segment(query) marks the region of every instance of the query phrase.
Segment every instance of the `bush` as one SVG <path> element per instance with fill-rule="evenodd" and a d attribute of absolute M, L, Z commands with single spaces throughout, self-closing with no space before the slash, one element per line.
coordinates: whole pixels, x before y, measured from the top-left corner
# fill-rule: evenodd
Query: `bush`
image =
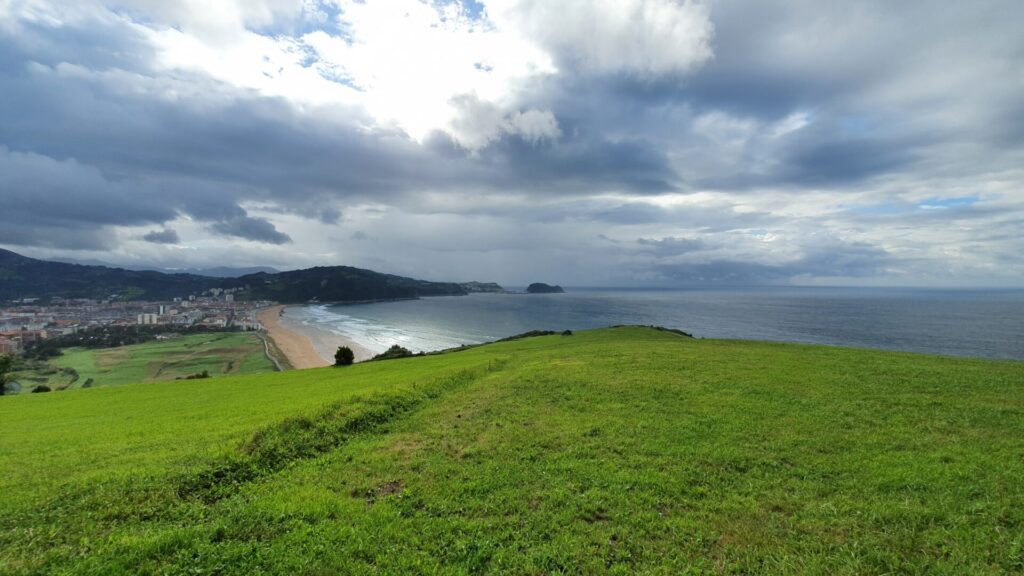
<path fill-rule="evenodd" d="M 414 356 L 415 354 L 409 350 L 399 345 L 393 345 L 386 351 L 373 357 L 373 360 L 379 360 L 394 359 Z"/>
<path fill-rule="evenodd" d="M 532 330 L 530 331 L 519 334 L 496 340 L 493 342 L 504 342 L 513 341 L 526 338 L 555 335 L 559 333 L 551 330 Z"/>
<path fill-rule="evenodd" d="M 32 388 L 31 392 L 34 393 L 41 393 L 50 392 L 51 390 L 52 389 L 48 386 L 44 385 L 39 385 Z"/>
<path fill-rule="evenodd" d="M 0 395 L 3 395 L 5 392 L 8 374 L 11 370 L 14 363 L 14 358 L 10 355 L 2 355 L 0 358 Z"/>
<path fill-rule="evenodd" d="M 93 378 L 89 378 L 82 384 L 82 388 L 89 388 L 93 386 L 95 382 Z"/>
<path fill-rule="evenodd" d="M 344 346 L 340 346 L 335 353 L 335 366 L 346 366 L 354 364 L 354 353 L 351 348 Z"/>
<path fill-rule="evenodd" d="M 562 336 L 570 336 L 574 333 L 572 331 L 567 329 L 562 332 Z"/>
<path fill-rule="evenodd" d="M 204 370 L 199 373 L 195 373 L 188 375 L 184 377 L 177 377 L 176 380 L 189 380 L 210 378 L 210 374 L 209 374 L 208 370 Z"/>

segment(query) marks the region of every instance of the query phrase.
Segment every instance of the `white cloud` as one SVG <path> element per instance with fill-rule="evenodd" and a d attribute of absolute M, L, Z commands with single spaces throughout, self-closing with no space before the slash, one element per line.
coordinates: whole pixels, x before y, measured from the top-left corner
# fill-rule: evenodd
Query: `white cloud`
<path fill-rule="evenodd" d="M 551 56 L 516 31 L 500 29 L 489 22 L 473 19 L 458 5 L 409 0 L 362 2 L 350 0 L 264 0 L 257 2 L 218 2 L 208 8 L 194 0 L 163 2 L 156 0 L 129 0 L 127 13 L 120 15 L 150 41 L 158 58 L 151 64 L 161 73 L 180 71 L 205 74 L 223 83 L 268 97 L 283 98 L 299 107 L 361 107 L 374 121 L 370 128 L 396 126 L 419 141 L 435 130 L 448 130 L 467 148 L 474 149 L 503 133 L 521 135 L 532 141 L 554 134 L 558 123 L 539 111 L 520 119 L 516 103 L 521 85 L 537 77 L 557 73 Z M 454 98 L 469 93 L 508 116 L 511 128 L 462 137 L 451 129 L 461 111 Z M 334 22 L 328 21 L 326 8 L 338 14 Z M 293 29 L 313 30 L 302 34 L 288 33 Z"/>
<path fill-rule="evenodd" d="M 363 105 L 380 121 L 395 123 L 419 141 L 432 130 L 449 128 L 460 112 L 457 97 L 468 93 L 494 107 L 504 109 L 513 107 L 521 84 L 533 78 L 557 72 L 550 56 L 514 31 L 502 30 L 471 18 L 455 5 L 440 6 L 415 0 L 398 0 L 365 3 L 341 0 L 339 23 L 345 34 L 335 36 L 323 30 L 307 34 L 301 40 L 314 51 L 318 59 L 315 67 L 327 76 L 341 79 L 360 90 Z"/>
<path fill-rule="evenodd" d="M 522 112 L 505 113 L 497 106 L 491 103 L 482 101 L 474 94 L 455 96 L 450 102 L 456 113 L 446 129 L 460 145 L 470 151 L 476 151 L 486 146 L 492 141 L 506 134 L 519 136 L 533 145 L 545 140 L 555 140 L 561 135 L 557 120 L 551 112 L 532 109 Z"/>
<path fill-rule="evenodd" d="M 537 39 L 542 45 L 562 55 L 573 64 L 596 72 L 623 72 L 642 75 L 688 72 L 702 65 L 712 57 L 711 42 L 713 31 L 706 6 L 699 2 L 668 0 L 562 0 L 555 2 L 548 0 L 486 0 L 487 12 L 498 26 L 519 30 L 524 36 Z"/>
<path fill-rule="evenodd" d="M 120 9 L 143 14 L 158 23 L 179 28 L 210 43 L 224 46 L 234 42 L 248 28 L 261 28 L 300 18 L 307 12 L 317 14 L 316 5 L 302 0 L 117 0 L 112 3 L 105 3 Z"/>
<path fill-rule="evenodd" d="M 559 136 L 558 121 L 551 112 L 518 104 L 537 79 L 559 74 L 555 59 L 568 57 L 570 62 L 598 72 L 632 71 L 641 75 L 689 71 L 711 57 L 711 28 L 705 7 L 697 3 L 656 0 L 542 3 L 525 0 L 489 0 L 482 18 L 473 17 L 458 3 L 417 0 L 358 1 L 354 0 L 271 0 L 204 2 L 197 0 L 123 0 L 112 3 L 94 0 L 80 6 L 56 6 L 22 0 L 20 12 L 36 19 L 67 20 L 94 11 L 122 20 L 146 38 L 156 51 L 155 71 L 165 74 L 180 71 L 205 74 L 221 82 L 268 97 L 283 98 L 299 107 L 361 107 L 378 127 L 396 126 L 420 142 L 433 130 L 447 131 L 464 147 L 473 151 L 504 135 L 517 135 L 533 143 Z M 471 95 L 495 117 L 465 116 L 464 95 Z"/>

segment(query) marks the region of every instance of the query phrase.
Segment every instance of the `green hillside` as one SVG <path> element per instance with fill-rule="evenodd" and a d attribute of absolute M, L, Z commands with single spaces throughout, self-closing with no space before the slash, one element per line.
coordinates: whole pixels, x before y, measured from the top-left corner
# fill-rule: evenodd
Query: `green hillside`
<path fill-rule="evenodd" d="M 516 340 L 453 353 L 333 368 L 0 398 L 0 574 L 155 574 L 603 574 L 878 574 L 882 573 L 995 574 L 1024 572 L 1024 364 L 785 344 L 700 340 L 643 328 L 619 328 Z"/>

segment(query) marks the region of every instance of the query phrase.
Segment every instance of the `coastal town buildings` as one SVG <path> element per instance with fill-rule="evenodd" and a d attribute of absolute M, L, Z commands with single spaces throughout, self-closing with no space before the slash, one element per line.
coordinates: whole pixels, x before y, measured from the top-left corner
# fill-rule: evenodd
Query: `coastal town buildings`
<path fill-rule="evenodd" d="M 272 302 L 235 302 L 233 294 L 218 289 L 215 293 L 184 296 L 165 302 L 106 300 L 56 298 L 44 304 L 37 301 L 29 304 L 23 302 L 0 304 L 0 354 L 19 354 L 32 342 L 100 326 L 158 325 L 181 326 L 203 325 L 222 328 L 257 329 L 261 326 L 255 316 L 259 310 L 273 304 Z"/>

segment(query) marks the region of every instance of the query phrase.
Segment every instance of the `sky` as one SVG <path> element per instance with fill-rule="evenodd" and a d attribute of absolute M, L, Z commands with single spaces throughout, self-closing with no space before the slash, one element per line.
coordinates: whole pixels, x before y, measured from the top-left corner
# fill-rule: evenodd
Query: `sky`
<path fill-rule="evenodd" d="M 268 266 L 285 269 L 344 264 L 434 280 L 495 281 L 515 286 L 537 281 L 579 286 L 834 285 L 1023 287 L 1024 272 L 1024 4 L 1018 1 L 622 0 L 217 0 L 0 0 L 0 246 L 33 257 L 169 268 Z"/>

